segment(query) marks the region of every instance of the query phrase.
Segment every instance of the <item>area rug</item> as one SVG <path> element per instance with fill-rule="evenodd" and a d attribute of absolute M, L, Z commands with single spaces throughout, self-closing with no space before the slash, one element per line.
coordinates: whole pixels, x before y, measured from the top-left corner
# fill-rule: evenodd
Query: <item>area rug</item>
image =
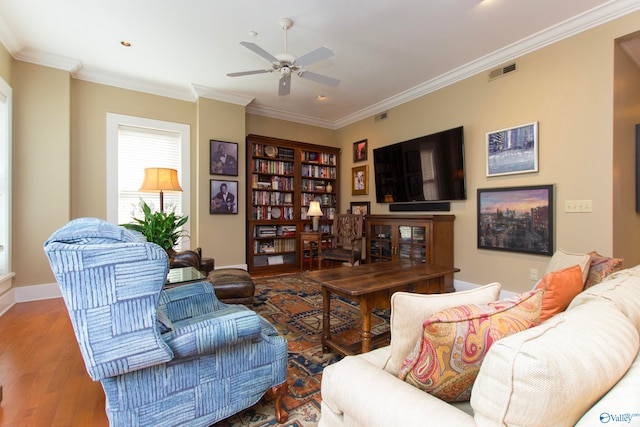
<path fill-rule="evenodd" d="M 321 345 L 322 315 L 322 297 L 320 284 L 307 279 L 301 274 L 290 274 L 253 279 L 256 285 L 255 303 L 252 308 L 274 325 L 281 335 L 288 339 L 288 374 L 287 379 L 289 391 L 283 403 L 289 415 L 289 420 L 282 426 L 317 426 L 320 416 L 321 395 L 320 390 L 322 370 L 326 366 L 340 360 L 341 356 L 335 353 L 323 354 Z M 331 337 L 349 344 L 360 340 L 361 317 L 358 305 L 347 299 L 332 296 L 331 309 Z M 215 427 L 258 427 L 279 425 L 275 419 L 273 400 L 262 399 L 259 403 L 223 421 L 216 423 Z M 389 330 L 389 310 L 375 309 L 371 319 L 371 334 L 379 334 Z"/>

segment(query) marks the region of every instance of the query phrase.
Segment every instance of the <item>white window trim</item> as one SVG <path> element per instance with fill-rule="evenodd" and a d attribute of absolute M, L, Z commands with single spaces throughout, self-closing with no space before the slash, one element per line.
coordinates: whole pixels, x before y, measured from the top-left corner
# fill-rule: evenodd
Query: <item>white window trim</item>
<path fill-rule="evenodd" d="M 181 134 L 182 144 L 182 159 L 181 170 L 178 178 L 183 191 L 182 197 L 184 214 L 189 215 L 189 220 L 182 228 L 189 234 L 191 220 L 190 207 L 190 126 L 185 124 L 111 113 L 107 113 L 107 151 L 106 155 L 107 165 L 107 222 L 118 223 L 118 129 L 120 125 L 125 125 L 177 132 Z M 188 238 L 184 238 L 181 245 L 186 248 L 190 247 Z"/>
<path fill-rule="evenodd" d="M 15 274 L 12 270 L 12 210 L 12 122 L 12 88 L 0 77 L 0 94 L 6 98 L 7 111 L 5 135 L 7 143 L 5 150 L 5 165 L 3 165 L 6 171 L 6 183 L 7 211 L 2 213 L 2 219 L 6 232 L 6 241 L 2 250 L 6 253 L 7 272 L 0 277 L 0 294 L 11 287 L 11 279 Z"/>

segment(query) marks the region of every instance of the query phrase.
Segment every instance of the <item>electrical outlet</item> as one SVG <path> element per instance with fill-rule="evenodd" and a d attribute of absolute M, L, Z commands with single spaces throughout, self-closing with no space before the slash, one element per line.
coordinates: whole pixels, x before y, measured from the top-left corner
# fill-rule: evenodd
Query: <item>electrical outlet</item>
<path fill-rule="evenodd" d="M 534 281 L 539 279 L 539 271 L 536 269 L 532 269 L 534 268 L 530 269 L 530 280 L 534 280 Z"/>

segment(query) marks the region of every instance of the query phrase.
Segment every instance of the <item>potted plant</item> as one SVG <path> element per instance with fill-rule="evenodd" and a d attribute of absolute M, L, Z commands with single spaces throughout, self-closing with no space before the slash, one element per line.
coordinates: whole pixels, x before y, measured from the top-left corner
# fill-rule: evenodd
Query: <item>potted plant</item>
<path fill-rule="evenodd" d="M 170 262 L 175 254 L 174 247 L 179 239 L 186 235 L 186 231 L 179 229 L 188 221 L 188 216 L 182 216 L 176 215 L 174 211 L 166 212 L 152 212 L 146 202 L 142 201 L 141 208 L 144 215 L 144 219 L 133 218 L 134 223 L 122 224 L 125 228 L 139 232 L 144 235 L 147 240 L 160 246 L 167 252 Z"/>

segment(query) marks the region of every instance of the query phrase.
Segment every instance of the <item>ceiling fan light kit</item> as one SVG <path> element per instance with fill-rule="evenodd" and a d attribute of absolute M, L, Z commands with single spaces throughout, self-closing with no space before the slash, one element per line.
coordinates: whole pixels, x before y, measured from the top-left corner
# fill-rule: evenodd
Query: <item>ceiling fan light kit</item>
<path fill-rule="evenodd" d="M 325 59 L 332 57 L 335 53 L 330 49 L 323 46 L 301 56 L 297 57 L 288 53 L 287 46 L 287 30 L 292 27 L 293 21 L 288 18 L 282 18 L 279 22 L 285 33 L 285 53 L 273 55 L 263 49 L 254 43 L 244 41 L 239 43 L 271 63 L 271 69 L 266 69 L 229 73 L 226 75 L 230 77 L 235 77 L 275 72 L 273 71 L 279 71 L 281 75 L 278 90 L 278 95 L 283 96 L 290 94 L 290 88 L 291 74 L 295 73 L 301 78 L 305 78 L 327 86 L 335 87 L 339 84 L 339 80 L 331 77 L 308 71 L 302 68 Z"/>

